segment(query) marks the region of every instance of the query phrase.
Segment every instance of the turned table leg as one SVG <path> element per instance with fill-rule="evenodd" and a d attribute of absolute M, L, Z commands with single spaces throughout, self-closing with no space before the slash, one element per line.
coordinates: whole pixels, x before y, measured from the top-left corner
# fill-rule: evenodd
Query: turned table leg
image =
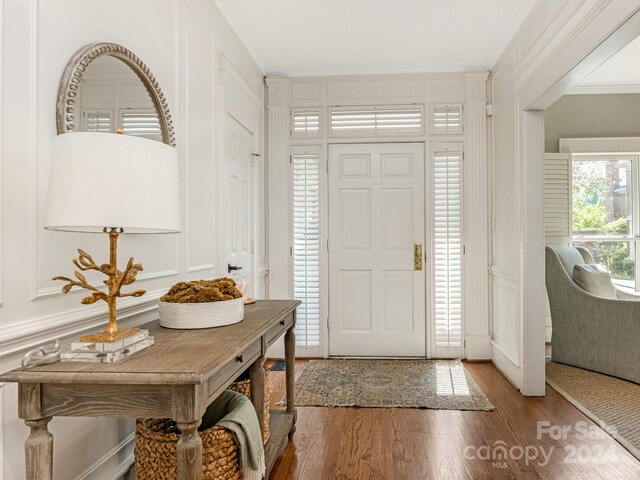
<path fill-rule="evenodd" d="M 201 422 L 201 419 L 196 421 L 184 423 L 180 422 L 176 422 L 181 434 L 178 442 L 176 448 L 178 472 L 178 480 L 202 480 L 202 441 L 198 433 L 197 429 Z"/>
<path fill-rule="evenodd" d="M 285 334 L 285 352 L 286 374 L 286 390 L 287 406 L 286 411 L 294 414 L 294 421 L 289 434 L 289 438 L 291 439 L 296 429 L 296 410 L 294 406 L 294 394 L 295 372 L 295 311 L 294 314 L 294 324 L 289 328 Z"/>
<path fill-rule="evenodd" d="M 265 357 L 261 356 L 253 363 L 250 369 L 250 388 L 251 400 L 256 411 L 261 431 L 264 437 L 264 403 L 266 399 L 264 398 L 265 386 L 265 369 L 263 364 Z"/>
<path fill-rule="evenodd" d="M 52 480 L 53 476 L 53 435 L 48 431 L 47 426 L 52 417 L 46 417 L 41 419 L 31 420 L 25 420 L 25 424 L 30 428 L 30 434 L 25 443 L 26 475 L 27 480 Z"/>

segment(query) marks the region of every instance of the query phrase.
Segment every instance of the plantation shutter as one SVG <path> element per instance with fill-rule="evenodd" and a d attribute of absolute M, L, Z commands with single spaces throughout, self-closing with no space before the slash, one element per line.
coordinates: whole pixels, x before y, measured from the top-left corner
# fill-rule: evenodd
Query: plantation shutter
<path fill-rule="evenodd" d="M 433 164 L 434 172 L 434 280 L 435 356 L 457 356 L 463 354 L 462 297 L 462 256 L 463 252 L 462 235 L 462 152 L 459 144 L 440 145 L 434 152 Z"/>
<path fill-rule="evenodd" d="M 121 112 L 121 128 L 124 134 L 162 141 L 162 132 L 159 119 L 157 113 L 152 109 L 128 109 Z"/>
<path fill-rule="evenodd" d="M 84 126 L 84 132 L 109 133 L 113 133 L 112 127 L 111 112 L 103 110 L 84 110 L 83 114 Z"/>
<path fill-rule="evenodd" d="M 462 104 L 437 104 L 432 106 L 431 133 L 435 135 L 450 134 L 462 134 Z"/>
<path fill-rule="evenodd" d="M 408 105 L 404 106 L 352 107 L 332 107 L 330 114 L 331 118 L 331 136 L 383 136 L 418 135 L 422 134 L 422 107 L 418 105 Z"/>
<path fill-rule="evenodd" d="M 292 136 L 295 138 L 314 137 L 318 137 L 320 133 L 320 116 L 318 108 L 305 108 L 303 109 L 292 109 Z"/>
<path fill-rule="evenodd" d="M 545 229 L 545 244 L 550 245 L 569 245 L 571 234 L 571 172 L 569 154 L 546 153 L 544 163 L 544 187 Z"/>
<path fill-rule="evenodd" d="M 312 347 L 320 345 L 320 159 L 318 153 L 307 153 L 307 149 L 292 154 L 293 174 L 293 270 L 294 297 L 302 302 L 297 311 L 297 321 L 295 329 L 297 346 Z"/>

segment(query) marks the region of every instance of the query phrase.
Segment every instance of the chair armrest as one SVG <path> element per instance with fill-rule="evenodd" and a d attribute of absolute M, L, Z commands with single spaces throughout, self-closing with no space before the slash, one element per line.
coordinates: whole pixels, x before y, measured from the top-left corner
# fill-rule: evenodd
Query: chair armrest
<path fill-rule="evenodd" d="M 624 290 L 617 287 L 616 288 L 616 292 L 618 301 L 619 300 L 636 301 L 640 301 L 640 294 L 629 292 Z"/>

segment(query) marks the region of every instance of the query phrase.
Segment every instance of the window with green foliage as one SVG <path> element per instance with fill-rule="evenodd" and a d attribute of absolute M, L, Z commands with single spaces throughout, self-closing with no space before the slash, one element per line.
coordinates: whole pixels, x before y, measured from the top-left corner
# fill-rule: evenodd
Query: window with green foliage
<path fill-rule="evenodd" d="M 628 155 L 605 156 L 601 155 L 574 155 L 572 165 L 572 216 L 573 242 L 574 246 L 583 246 L 591 252 L 596 262 L 602 264 L 608 269 L 616 283 L 635 289 L 636 283 L 636 242 L 638 238 L 636 182 L 637 174 L 637 157 Z"/>

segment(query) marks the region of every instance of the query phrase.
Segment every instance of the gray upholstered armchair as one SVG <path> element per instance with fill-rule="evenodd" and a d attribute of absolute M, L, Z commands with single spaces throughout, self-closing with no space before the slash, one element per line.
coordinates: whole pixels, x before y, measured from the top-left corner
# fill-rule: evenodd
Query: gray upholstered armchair
<path fill-rule="evenodd" d="M 594 260 L 589 252 L 583 248 L 561 247 L 546 247 L 546 284 L 551 310 L 553 332 L 552 337 L 552 361 L 575 366 L 607 374 L 640 383 L 640 296 L 624 292 L 619 289 L 614 290 L 617 298 L 604 298 L 592 295 L 577 285 L 573 280 L 574 265 L 593 264 Z"/>

